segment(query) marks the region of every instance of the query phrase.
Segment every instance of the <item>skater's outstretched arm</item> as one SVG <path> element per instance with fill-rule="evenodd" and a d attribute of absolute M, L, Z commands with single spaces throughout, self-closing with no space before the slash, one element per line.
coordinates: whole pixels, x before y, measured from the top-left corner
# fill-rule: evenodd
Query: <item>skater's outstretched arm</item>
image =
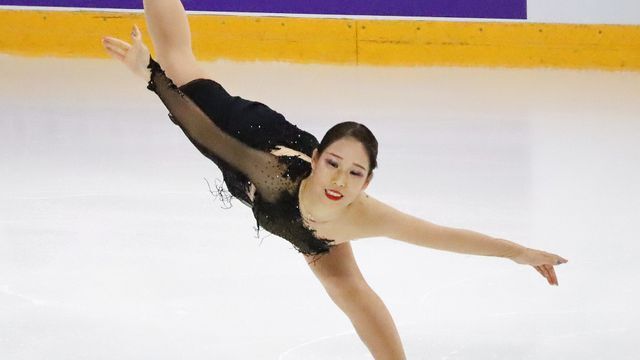
<path fill-rule="evenodd" d="M 528 248 L 508 240 L 496 238 L 469 230 L 438 225 L 400 211 L 369 196 L 366 205 L 370 212 L 371 219 L 370 236 L 383 236 L 417 245 L 441 250 L 468 254 L 508 258 L 516 263 L 533 266 L 552 285 L 559 285 L 554 267 L 569 261 L 555 254 Z"/>
<path fill-rule="evenodd" d="M 157 94 L 170 112 L 171 119 L 180 127 L 195 146 L 206 156 L 211 158 L 218 157 L 248 177 L 251 182 L 255 185 L 262 198 L 267 201 L 275 201 L 283 189 L 288 189 L 291 185 L 291 181 L 282 176 L 286 170 L 285 166 L 279 163 L 277 157 L 271 154 L 257 150 L 243 143 L 222 130 L 192 101 L 177 88 L 160 67 L 149 55 L 149 51 L 142 41 L 140 32 L 135 26 L 132 32 L 132 44 L 110 37 L 103 39 L 103 43 L 108 53 L 113 57 L 121 61 L 133 72 L 149 83 L 148 88 Z"/>

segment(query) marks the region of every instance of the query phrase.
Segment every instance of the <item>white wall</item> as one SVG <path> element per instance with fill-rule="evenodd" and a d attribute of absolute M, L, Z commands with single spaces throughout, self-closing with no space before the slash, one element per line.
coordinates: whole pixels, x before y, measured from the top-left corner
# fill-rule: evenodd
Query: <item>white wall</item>
<path fill-rule="evenodd" d="M 640 25 L 640 0 L 540 0 L 528 0 L 528 17 L 530 22 L 574 23 L 583 23 L 596 24 L 600 23 L 609 24 L 625 24 Z"/>

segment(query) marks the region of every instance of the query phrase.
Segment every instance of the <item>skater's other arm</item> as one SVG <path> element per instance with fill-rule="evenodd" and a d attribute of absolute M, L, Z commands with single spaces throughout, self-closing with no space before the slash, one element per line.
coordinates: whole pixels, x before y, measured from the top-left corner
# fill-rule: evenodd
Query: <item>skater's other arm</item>
<path fill-rule="evenodd" d="M 150 57 L 147 47 L 143 44 L 139 30 L 135 26 L 132 32 L 133 43 L 129 44 L 121 40 L 113 38 L 105 38 L 104 45 L 110 55 L 124 63 L 133 73 L 149 82 L 149 89 L 154 91 L 160 98 L 170 112 L 172 120 L 184 131 L 186 135 L 202 154 L 210 158 L 218 157 L 247 176 L 260 192 L 262 198 L 268 201 L 275 201 L 281 190 L 290 187 L 290 181 L 279 175 L 285 172 L 284 165 L 279 163 L 276 156 L 254 149 L 228 134 L 221 129 L 187 96 L 182 93 L 164 73 L 158 64 Z"/>
<path fill-rule="evenodd" d="M 373 236 L 383 236 L 421 246 L 452 252 L 477 255 L 501 257 L 510 259 L 519 264 L 531 265 L 553 285 L 559 284 L 553 266 L 568 262 L 560 256 L 542 251 L 531 249 L 507 240 L 493 237 L 469 230 L 444 226 L 427 221 L 398 210 L 369 196 L 366 201 L 371 221 Z"/>

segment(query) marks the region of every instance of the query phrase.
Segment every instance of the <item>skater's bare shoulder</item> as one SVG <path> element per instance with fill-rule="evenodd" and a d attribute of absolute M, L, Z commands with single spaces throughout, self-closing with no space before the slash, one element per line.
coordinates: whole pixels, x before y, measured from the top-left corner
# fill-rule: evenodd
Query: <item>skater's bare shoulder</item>
<path fill-rule="evenodd" d="M 354 203 L 356 216 L 351 217 L 353 223 L 359 229 L 357 238 L 378 237 L 386 237 L 394 239 L 405 240 L 416 237 L 427 232 L 435 231 L 438 225 L 429 222 L 404 212 L 362 191 L 362 193 L 358 200 Z"/>
<path fill-rule="evenodd" d="M 403 217 L 409 216 L 390 205 L 364 192 L 362 192 L 357 200 L 352 204 L 354 208 L 353 212 L 355 216 L 350 217 L 354 226 L 359 229 L 357 238 L 380 237 L 390 237 L 398 226 L 403 226 Z"/>

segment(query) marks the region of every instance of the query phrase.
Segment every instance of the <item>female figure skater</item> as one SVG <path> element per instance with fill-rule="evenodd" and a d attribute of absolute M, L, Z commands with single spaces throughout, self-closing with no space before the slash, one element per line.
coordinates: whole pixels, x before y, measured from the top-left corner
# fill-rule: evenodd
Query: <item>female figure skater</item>
<path fill-rule="evenodd" d="M 568 261 L 557 255 L 525 247 L 506 240 L 493 238 L 476 232 L 437 225 L 402 212 L 364 193 L 372 178 L 377 156 L 377 140 L 364 125 L 353 122 L 339 123 L 329 130 L 320 143 L 311 135 L 285 120 L 283 116 L 263 104 L 231 96 L 198 65 L 191 49 L 190 31 L 185 10 L 179 0 L 144 0 L 144 10 L 159 63 L 152 59 L 137 27 L 132 30 L 132 44 L 109 36 L 103 39 L 103 45 L 108 53 L 142 78 L 168 108 L 170 118 L 199 150 L 219 166 L 230 193 L 251 208 L 259 226 L 291 242 L 305 257 L 310 267 L 337 306 L 349 317 L 359 336 L 376 359 L 405 359 L 403 347 L 391 315 L 382 301 L 366 282 L 357 265 L 349 242 L 356 239 L 383 236 L 427 247 L 460 253 L 504 257 L 520 264 L 531 265 L 552 285 L 558 285 L 554 267 Z"/>

